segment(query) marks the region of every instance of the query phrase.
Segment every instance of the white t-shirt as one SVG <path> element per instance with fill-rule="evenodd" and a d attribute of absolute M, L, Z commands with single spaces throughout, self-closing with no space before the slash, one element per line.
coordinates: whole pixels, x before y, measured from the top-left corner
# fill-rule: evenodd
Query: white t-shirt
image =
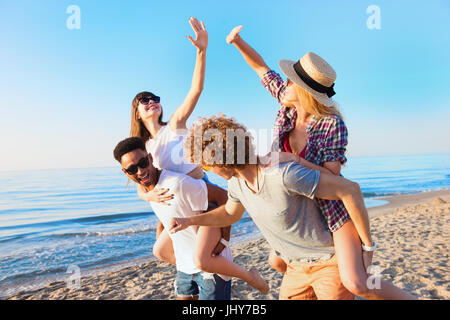
<path fill-rule="evenodd" d="M 184 132 L 183 131 L 177 132 L 173 131 L 170 127 L 170 125 L 164 125 L 153 139 L 149 139 L 146 144 L 146 148 L 153 158 L 153 165 L 160 170 L 164 169 L 185 174 L 187 174 L 196 168 L 197 165 L 190 163 L 188 159 L 184 158 L 184 153 L 183 148 L 184 142 L 187 136 L 187 130 L 185 129 L 185 134 L 179 134 Z"/>
<path fill-rule="evenodd" d="M 174 199 L 169 202 L 170 206 L 152 202 L 151 205 L 155 213 L 166 229 L 168 230 L 171 217 L 188 217 L 202 213 L 208 206 L 208 200 L 206 182 L 200 179 L 194 179 L 186 175 L 167 170 L 162 170 L 159 180 L 155 188 L 168 188 L 174 195 Z M 195 267 L 193 259 L 195 251 L 196 234 L 199 226 L 191 226 L 174 234 L 169 234 L 172 240 L 176 262 L 177 270 L 187 274 L 193 274 L 202 271 Z M 220 255 L 232 261 L 231 249 L 228 247 L 222 251 Z M 227 282 L 231 277 L 221 276 Z"/>

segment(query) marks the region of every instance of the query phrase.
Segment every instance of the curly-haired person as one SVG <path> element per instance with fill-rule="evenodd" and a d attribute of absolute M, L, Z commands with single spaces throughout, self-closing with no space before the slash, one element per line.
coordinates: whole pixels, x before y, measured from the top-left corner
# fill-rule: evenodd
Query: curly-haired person
<path fill-rule="evenodd" d="M 280 290 L 280 299 L 353 299 L 354 295 L 344 286 L 341 280 L 332 236 L 327 227 L 327 222 L 313 198 L 341 200 L 351 216 L 360 219 L 368 219 L 361 191 L 358 184 L 333 174 L 308 168 L 295 161 L 262 165 L 262 159 L 256 156 L 251 135 L 244 126 L 229 118 L 221 116 L 201 119 L 192 128 L 185 145 L 185 154 L 190 154 L 191 161 L 200 163 L 205 170 L 210 170 L 228 180 L 228 200 L 225 205 L 202 215 L 186 218 L 173 218 L 170 224 L 169 232 L 177 232 L 191 225 L 214 226 L 219 227 L 237 223 L 246 210 L 272 248 L 279 253 L 288 266 Z M 381 288 L 365 289 L 365 298 L 379 298 L 381 292 L 393 292 L 392 298 L 400 296 L 403 300 L 415 298 L 388 282 L 381 280 Z M 370 265 L 372 256 L 370 254 L 365 261 Z M 359 238 L 356 229 L 352 237 Z"/>

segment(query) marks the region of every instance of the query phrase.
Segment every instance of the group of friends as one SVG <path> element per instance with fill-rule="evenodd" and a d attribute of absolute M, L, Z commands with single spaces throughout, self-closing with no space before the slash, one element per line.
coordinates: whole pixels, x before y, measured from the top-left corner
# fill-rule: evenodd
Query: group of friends
<path fill-rule="evenodd" d="M 148 91 L 138 93 L 132 101 L 130 137 L 119 142 L 114 150 L 114 157 L 121 164 L 123 172 L 136 183 L 139 197 L 149 202 L 159 221 L 153 253 L 157 258 L 176 266 L 175 293 L 179 300 L 231 300 L 231 277 L 239 278 L 265 295 L 270 291 L 269 285 L 254 267 L 248 270 L 234 262 L 229 245 L 231 225 L 239 221 L 246 210 L 271 247 L 268 262 L 273 268 L 284 274 L 279 293 L 279 299 L 304 300 L 327 299 L 354 299 L 355 295 L 367 299 L 416 299 L 412 295 L 384 280 L 375 289 L 367 285 L 368 274 L 376 244 L 371 237 L 369 219 L 359 184 L 341 177 L 341 168 L 346 162 L 347 129 L 333 97 L 336 74 L 332 67 L 316 53 L 308 52 L 297 61 L 280 60 L 279 65 L 287 80 L 268 67 L 263 59 L 240 35 L 242 26 L 235 27 L 226 38 L 227 43 L 234 45 L 251 68 L 258 74 L 262 84 L 280 105 L 276 118 L 272 151 L 266 157 L 257 156 L 251 135 L 245 126 L 223 115 L 201 118 L 188 130 L 186 124 L 198 101 L 204 87 L 208 35 L 204 23 L 190 17 L 189 22 L 196 37 L 187 36 L 197 51 L 191 87 L 185 99 L 167 122 L 163 121 L 163 113 L 160 97 Z M 228 191 L 210 182 L 205 171 L 209 171 L 228 180 Z M 235 148 L 237 137 L 229 137 L 229 131 L 245 133 L 242 148 Z M 219 134 L 202 140 L 206 133 L 212 130 Z M 220 155 L 228 161 L 214 161 Z"/>

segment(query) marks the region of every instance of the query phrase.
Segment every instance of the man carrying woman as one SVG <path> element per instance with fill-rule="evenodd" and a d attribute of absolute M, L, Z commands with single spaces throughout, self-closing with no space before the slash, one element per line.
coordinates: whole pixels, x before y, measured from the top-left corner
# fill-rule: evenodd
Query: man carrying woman
<path fill-rule="evenodd" d="M 226 191 L 210 183 L 203 171 L 198 165 L 190 163 L 183 155 L 183 144 L 187 131 L 186 123 L 197 103 L 203 90 L 204 85 L 206 62 L 206 54 L 208 43 L 208 35 L 204 23 L 192 17 L 188 20 L 196 36 L 196 37 L 187 36 L 195 48 L 197 53 L 195 66 L 190 90 L 184 100 L 167 122 L 163 121 L 163 111 L 160 97 L 153 93 L 146 91 L 137 94 L 132 102 L 131 111 L 131 136 L 140 138 L 145 144 L 155 168 L 161 171 L 165 170 L 188 176 L 195 179 L 207 184 L 208 197 L 212 199 L 220 199 Z M 256 269 L 247 270 L 229 260 L 214 254 L 213 249 L 221 241 L 222 233 L 219 228 L 198 228 L 196 236 L 196 257 L 197 267 L 203 271 L 240 278 L 266 295 L 269 290 L 269 286 L 260 276 Z M 153 207 L 164 205 L 169 205 L 176 195 L 163 184 L 158 184 L 157 188 L 147 188 L 138 183 L 138 194 L 141 199 L 151 202 Z M 173 244 L 167 231 L 160 225 L 159 230 L 163 229 L 154 245 L 153 251 L 157 257 L 172 264 L 176 263 Z"/>

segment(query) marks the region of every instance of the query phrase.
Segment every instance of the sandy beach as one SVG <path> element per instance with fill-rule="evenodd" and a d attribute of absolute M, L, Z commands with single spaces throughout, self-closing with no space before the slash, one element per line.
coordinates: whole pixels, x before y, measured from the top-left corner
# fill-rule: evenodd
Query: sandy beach
<path fill-rule="evenodd" d="M 411 195 L 406 195 L 384 198 L 389 204 L 369 209 L 373 237 L 379 247 L 374 256 L 374 265 L 378 266 L 383 278 L 390 281 L 421 299 L 450 299 L 449 234 L 450 220 L 450 191 L 435 191 Z M 136 266 L 125 268 L 116 272 L 103 273 L 81 279 L 81 287 L 77 289 L 69 289 L 65 282 L 53 283 L 39 290 L 18 293 L 8 298 L 13 300 L 32 299 L 50 299 L 54 300 L 69 299 L 175 299 L 173 285 L 175 274 L 175 267 L 158 261 L 151 261 Z M 269 282 L 271 289 L 267 296 L 262 295 L 242 281 L 233 279 L 232 288 L 232 299 L 243 300 L 278 299 L 278 291 L 283 277 L 266 263 L 270 248 L 264 238 L 233 245 L 232 249 L 235 261 L 246 268 L 256 266 L 264 278 Z"/>

